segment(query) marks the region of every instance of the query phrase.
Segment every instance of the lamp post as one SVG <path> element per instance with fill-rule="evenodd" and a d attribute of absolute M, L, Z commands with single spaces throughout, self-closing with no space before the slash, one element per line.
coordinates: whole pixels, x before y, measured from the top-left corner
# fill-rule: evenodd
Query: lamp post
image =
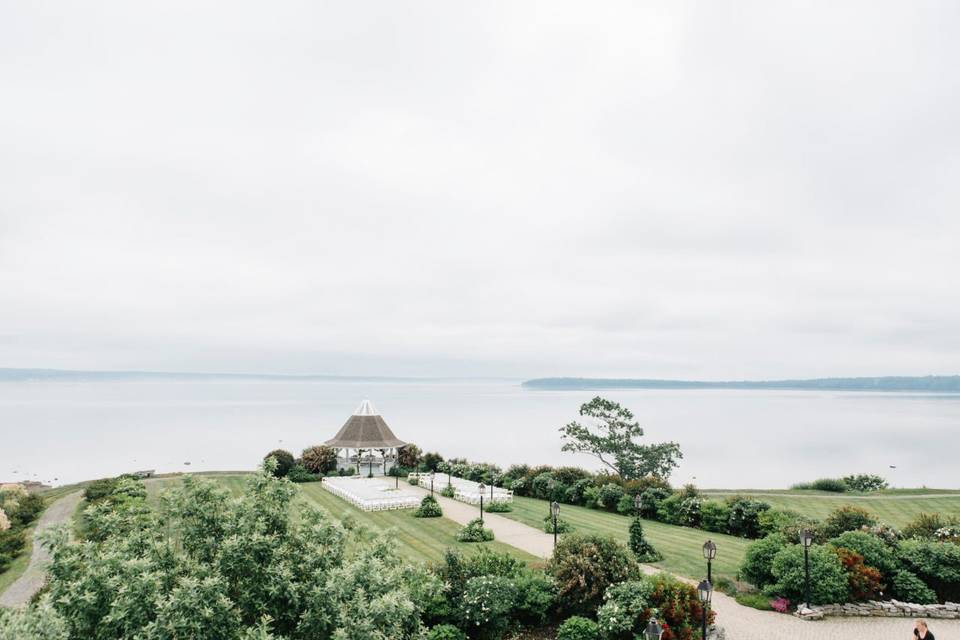
<path fill-rule="evenodd" d="M 555 549 L 557 545 L 558 531 L 558 519 L 560 507 L 559 502 L 553 501 L 551 504 L 551 511 L 553 523 L 554 549 Z"/>
<path fill-rule="evenodd" d="M 800 541 L 804 550 L 804 563 L 805 573 L 804 594 L 806 607 L 809 607 L 810 601 L 809 593 L 810 587 L 809 554 L 809 549 L 813 542 L 813 535 L 811 531 L 807 529 L 803 529 L 800 533 Z"/>
<path fill-rule="evenodd" d="M 480 500 L 480 520 L 481 526 L 483 523 L 483 506 L 485 485 L 481 482 L 478 487 L 479 494 Z"/>
<path fill-rule="evenodd" d="M 634 504 L 636 516 L 638 519 L 641 515 L 641 511 L 643 503 L 642 495 L 638 494 L 634 496 Z"/>
<path fill-rule="evenodd" d="M 705 580 L 698 584 L 698 595 L 702 605 L 702 636 L 703 640 L 706 640 L 707 634 L 707 614 L 711 599 L 712 593 L 712 586 L 709 580 Z"/>
<path fill-rule="evenodd" d="M 433 497 L 434 491 L 434 482 L 435 472 L 431 470 L 430 477 L 430 493 L 431 497 Z"/>
<path fill-rule="evenodd" d="M 704 558 L 707 560 L 707 581 L 712 583 L 712 560 L 715 559 L 717 551 L 717 546 L 712 540 L 708 540 L 704 544 L 702 549 Z"/>
<path fill-rule="evenodd" d="M 663 631 L 662 627 L 655 618 L 651 618 L 646 627 L 644 633 L 646 640 L 658 640 L 662 637 Z"/>

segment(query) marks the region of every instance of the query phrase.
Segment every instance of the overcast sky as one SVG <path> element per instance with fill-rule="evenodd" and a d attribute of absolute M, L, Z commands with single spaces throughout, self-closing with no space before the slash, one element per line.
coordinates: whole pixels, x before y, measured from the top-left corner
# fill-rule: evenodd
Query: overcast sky
<path fill-rule="evenodd" d="M 10 2 L 0 10 L 0 366 L 27 367 L 405 375 L 507 376 L 578 375 L 723 379 L 802 376 L 956 373 L 960 370 L 960 5 L 954 2 L 729 3 L 715 2 L 261 2 Z"/>

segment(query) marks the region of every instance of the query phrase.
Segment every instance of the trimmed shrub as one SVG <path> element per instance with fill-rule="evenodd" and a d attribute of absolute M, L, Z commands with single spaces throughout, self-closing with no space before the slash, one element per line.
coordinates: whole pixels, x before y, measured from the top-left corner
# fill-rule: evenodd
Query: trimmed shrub
<path fill-rule="evenodd" d="M 876 519 L 871 516 L 869 512 L 862 508 L 850 505 L 844 505 L 834 510 L 828 515 L 823 524 L 823 535 L 828 538 L 834 538 L 845 532 L 859 530 L 863 527 L 870 527 L 878 523 Z"/>
<path fill-rule="evenodd" d="M 881 476 L 870 474 L 858 474 L 846 476 L 842 479 L 850 491 L 871 492 L 886 489 L 888 485 L 886 481 Z"/>
<path fill-rule="evenodd" d="M 295 462 L 294 457 L 291 452 L 281 449 L 277 449 L 267 454 L 264 458 L 264 461 L 272 457 L 276 460 L 276 465 L 273 471 L 273 475 L 279 478 L 286 477 L 293 466 Z"/>
<path fill-rule="evenodd" d="M 490 529 L 484 528 L 481 520 L 478 518 L 471 521 L 457 532 L 456 538 L 459 542 L 485 542 L 494 540 L 494 534 Z"/>
<path fill-rule="evenodd" d="M 833 546 L 849 549 L 861 555 L 866 565 L 877 569 L 885 576 L 891 576 L 900 568 L 899 563 L 892 549 L 877 537 L 863 531 L 847 531 L 829 541 Z"/>
<path fill-rule="evenodd" d="M 485 505 L 485 510 L 488 512 L 499 513 L 512 512 L 513 508 L 511 503 L 504 500 L 495 500 L 497 501 L 490 502 Z"/>
<path fill-rule="evenodd" d="M 556 586 L 552 578 L 541 571 L 536 571 L 523 567 L 518 575 L 513 578 L 516 589 L 516 594 L 512 615 L 521 626 L 530 627 L 539 627 L 546 623 L 556 604 Z"/>
<path fill-rule="evenodd" d="M 319 480 L 320 476 L 310 472 L 306 467 L 301 464 L 295 464 L 288 473 L 287 477 L 293 482 L 299 483 L 314 482 Z"/>
<path fill-rule="evenodd" d="M 937 603 L 937 594 L 913 573 L 907 570 L 898 570 L 890 579 L 889 589 L 892 597 L 905 602 L 917 604 L 932 604 Z"/>
<path fill-rule="evenodd" d="M 662 556 L 644 536 L 642 522 L 640 518 L 634 518 L 629 528 L 629 535 L 628 546 L 638 561 L 646 563 L 662 560 Z"/>
<path fill-rule="evenodd" d="M 557 518 L 556 533 L 561 534 L 573 532 L 574 528 L 571 524 L 562 518 Z M 544 531 L 550 534 L 554 533 L 554 523 L 552 515 L 547 515 L 544 519 Z"/>
<path fill-rule="evenodd" d="M 839 546 L 835 551 L 847 575 L 848 581 L 849 596 L 852 601 L 858 602 L 877 598 L 883 588 L 881 573 L 875 568 L 864 565 L 863 556 L 856 552 Z"/>
<path fill-rule="evenodd" d="M 459 606 L 459 618 L 475 638 L 490 639 L 499 639 L 510 625 L 511 619 L 509 614 L 516 598 L 516 587 L 510 579 L 504 577 L 484 575 L 468 579 Z"/>
<path fill-rule="evenodd" d="M 815 544 L 809 549 L 810 581 L 810 604 L 842 603 L 847 601 L 849 596 L 848 578 L 839 558 L 832 548 Z M 775 582 L 767 587 L 767 594 L 783 596 L 794 602 L 804 602 L 804 551 L 801 545 L 790 545 L 777 553 L 772 564 L 771 572 Z"/>
<path fill-rule="evenodd" d="M 747 547 L 743 563 L 740 569 L 741 577 L 760 589 L 776 581 L 772 569 L 774 560 L 778 553 L 788 546 L 786 540 L 780 533 L 774 533 L 752 543 Z"/>
<path fill-rule="evenodd" d="M 701 521 L 701 527 L 707 531 L 723 533 L 727 533 L 730 514 L 730 508 L 726 503 L 715 500 L 706 500 L 701 505 L 700 511 Z"/>
<path fill-rule="evenodd" d="M 597 610 L 597 618 L 598 626 L 604 638 L 632 638 L 637 634 L 641 633 L 650 616 L 650 600 L 653 589 L 652 581 L 642 578 L 640 580 L 623 582 L 609 587 L 604 594 L 604 604 Z"/>
<path fill-rule="evenodd" d="M 556 640 L 599 640 L 599 627 L 593 620 L 579 616 L 572 616 L 561 624 L 557 632 Z"/>
<path fill-rule="evenodd" d="M 748 538 L 758 538 L 761 534 L 759 518 L 760 514 L 771 509 L 770 505 L 764 502 L 750 499 L 740 496 L 734 496 L 726 500 L 730 510 L 728 526 L 728 534 Z"/>
<path fill-rule="evenodd" d="M 798 490 L 813 490 L 829 492 L 843 493 L 849 490 L 846 483 L 843 479 L 835 478 L 821 478 L 812 482 L 806 483 L 799 483 L 791 486 L 791 489 Z"/>
<path fill-rule="evenodd" d="M 455 489 L 451 485 L 447 485 L 442 488 L 439 492 L 442 497 L 455 498 Z"/>
<path fill-rule="evenodd" d="M 466 634 L 458 628 L 449 624 L 442 624 L 433 627 L 426 633 L 426 640 L 467 640 Z"/>
<path fill-rule="evenodd" d="M 905 568 L 912 572 L 934 591 L 941 602 L 960 602 L 960 545 L 919 540 L 908 540 L 901 543 L 898 555 Z"/>
<path fill-rule="evenodd" d="M 594 535 L 571 534 L 561 538 L 547 567 L 547 571 L 555 579 L 558 591 L 558 601 L 562 610 L 571 613 L 591 614 L 601 603 L 606 589 L 614 584 L 635 578 L 639 575 L 639 567 L 627 549 L 613 538 Z"/>
<path fill-rule="evenodd" d="M 428 495 L 423 498 L 419 507 L 414 511 L 413 516 L 419 518 L 430 518 L 439 517 L 443 516 L 441 507 L 435 498 L 429 495 Z"/>

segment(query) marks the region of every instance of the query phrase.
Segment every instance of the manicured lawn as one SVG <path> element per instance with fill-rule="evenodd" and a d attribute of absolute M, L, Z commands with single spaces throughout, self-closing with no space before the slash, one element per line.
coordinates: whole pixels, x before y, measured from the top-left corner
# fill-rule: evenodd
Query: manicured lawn
<path fill-rule="evenodd" d="M 705 491 L 704 494 L 721 499 L 731 495 L 751 496 L 769 503 L 775 508 L 789 509 L 814 518 L 823 519 L 833 510 L 844 505 L 853 505 L 866 509 L 883 521 L 898 527 L 902 527 L 912 520 L 921 512 L 960 516 L 960 493 L 945 494 L 941 492 L 919 493 L 913 490 L 895 490 L 874 494 L 847 494 L 807 491 L 755 491 L 725 492 Z"/>
<path fill-rule="evenodd" d="M 658 551 L 664 555 L 664 559 L 654 565 L 670 572 L 696 579 L 702 579 L 706 573 L 706 565 L 702 555 L 702 545 L 708 539 L 712 539 L 718 546 L 717 558 L 713 562 L 713 577 L 723 576 L 733 579 L 736 575 L 750 541 L 730 536 L 643 520 L 645 535 Z M 626 544 L 628 537 L 628 529 L 631 518 L 617 514 L 564 504 L 560 508 L 561 518 L 569 522 L 578 532 L 610 535 Z M 515 497 L 513 512 L 499 514 L 540 529 L 549 510 L 549 502 L 523 497 Z"/>
<path fill-rule="evenodd" d="M 300 499 L 313 506 L 322 508 L 338 519 L 348 516 L 373 531 L 395 530 L 398 549 L 403 556 L 412 561 L 435 562 L 442 560 L 445 549 L 452 547 L 467 552 L 477 549 L 481 543 L 461 543 L 454 538 L 461 525 L 445 518 L 414 518 L 411 510 L 364 512 L 335 496 L 321 487 L 320 483 L 307 483 L 298 485 L 301 495 Z M 529 564 L 535 564 L 543 561 L 527 553 L 510 546 L 495 541 L 482 544 L 496 551 L 505 552 Z M 241 475 L 211 475 L 206 477 L 217 481 L 230 490 L 233 495 L 240 495 L 244 487 L 245 477 Z M 147 482 L 148 500 L 154 502 L 159 499 L 159 493 L 165 488 L 180 482 L 180 477 L 151 480 Z"/>

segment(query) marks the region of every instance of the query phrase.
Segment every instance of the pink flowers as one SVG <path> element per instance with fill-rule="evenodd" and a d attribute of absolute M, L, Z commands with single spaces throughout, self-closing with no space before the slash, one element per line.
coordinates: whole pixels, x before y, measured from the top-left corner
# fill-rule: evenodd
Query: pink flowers
<path fill-rule="evenodd" d="M 781 613 L 785 613 L 789 610 L 790 601 L 787 599 L 782 597 L 778 597 L 771 600 L 770 605 L 772 608 L 774 610 Z"/>

